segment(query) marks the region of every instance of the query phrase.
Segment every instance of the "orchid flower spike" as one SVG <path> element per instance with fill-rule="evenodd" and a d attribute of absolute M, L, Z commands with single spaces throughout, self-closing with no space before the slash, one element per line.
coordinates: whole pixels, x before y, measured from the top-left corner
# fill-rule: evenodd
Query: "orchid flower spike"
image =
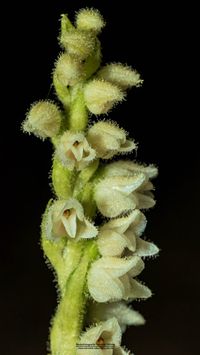
<path fill-rule="evenodd" d="M 49 138 L 53 147 L 52 166 L 51 173 L 53 197 L 47 205 L 41 224 L 41 246 L 48 263 L 54 271 L 59 295 L 57 308 L 51 323 L 49 339 L 49 355 L 113 355 L 132 355 L 121 344 L 122 333 L 131 325 L 141 325 L 145 323 L 143 316 L 131 307 L 130 302 L 139 299 L 146 299 L 152 295 L 151 290 L 136 278 L 145 268 L 146 257 L 155 255 L 160 251 L 154 243 L 146 241 L 143 235 L 147 222 L 143 211 L 155 205 L 153 179 L 158 175 L 157 167 L 153 165 L 148 166 L 129 160 L 107 161 L 120 155 L 129 154 L 137 150 L 137 144 L 117 122 L 104 118 L 94 122 L 93 115 L 105 115 L 126 99 L 128 89 L 142 86 L 143 81 L 139 73 L 128 65 L 116 62 L 102 65 L 101 43 L 98 37 L 105 25 L 105 21 L 97 9 L 85 8 L 77 12 L 73 24 L 65 13 L 61 15 L 59 41 L 62 50 L 54 64 L 52 81 L 58 103 L 47 100 L 34 103 L 31 107 L 22 126 L 24 132 L 32 133 L 43 140 Z M 98 220 L 99 216 L 102 224 L 98 227 Z"/>

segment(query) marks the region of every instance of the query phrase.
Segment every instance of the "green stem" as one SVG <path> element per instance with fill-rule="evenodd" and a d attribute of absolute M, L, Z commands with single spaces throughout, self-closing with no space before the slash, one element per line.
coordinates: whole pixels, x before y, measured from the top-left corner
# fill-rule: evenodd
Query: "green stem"
<path fill-rule="evenodd" d="M 54 155 L 53 159 L 52 174 L 52 180 L 53 188 L 56 194 L 59 199 L 66 199 L 70 197 L 72 195 L 73 187 L 74 173 L 63 166 L 63 165 Z"/>
<path fill-rule="evenodd" d="M 80 248 L 79 242 L 74 242 L 73 246 L 69 252 L 68 250 L 68 263 L 70 259 L 73 264 L 73 255 L 76 250 L 81 250 L 82 254 L 81 258 L 75 270 L 71 274 L 66 284 L 64 293 L 56 312 L 52 323 L 52 327 L 50 335 L 51 351 L 53 355 L 76 355 L 76 345 L 78 341 L 82 327 L 85 306 L 87 301 L 88 296 L 86 286 L 86 278 L 88 269 L 90 264 L 98 255 L 96 241 L 84 241 L 84 249 Z"/>
<path fill-rule="evenodd" d="M 73 131 L 81 131 L 85 130 L 86 127 L 88 122 L 88 111 L 85 104 L 83 90 L 83 83 L 80 83 L 75 85 L 75 86 L 71 88 L 71 102 L 69 111 L 68 122 L 69 129 Z"/>

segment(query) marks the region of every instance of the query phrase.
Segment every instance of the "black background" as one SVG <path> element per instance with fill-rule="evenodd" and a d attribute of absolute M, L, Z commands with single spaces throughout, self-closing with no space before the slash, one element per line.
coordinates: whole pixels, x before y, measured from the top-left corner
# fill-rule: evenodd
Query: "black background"
<path fill-rule="evenodd" d="M 45 355 L 50 317 L 56 305 L 56 293 L 53 282 L 53 276 L 44 263 L 42 252 L 39 247 L 40 219 L 46 203 L 51 196 L 48 174 L 51 167 L 51 147 L 48 141 L 44 143 L 32 136 L 23 135 L 20 130 L 20 125 L 30 104 L 37 99 L 54 98 L 51 88 L 51 73 L 54 61 L 60 51 L 57 41 L 60 14 L 66 12 L 73 18 L 74 12 L 81 7 L 90 6 L 99 8 L 108 23 L 101 37 L 103 48 L 104 62 L 117 61 L 131 65 L 139 71 L 145 82 L 142 88 L 133 90 L 129 93 L 127 101 L 113 110 L 109 116 L 126 128 L 139 144 L 137 160 L 149 163 L 154 163 L 159 166 L 160 174 L 156 182 L 157 205 L 147 216 L 149 221 L 147 231 L 148 238 L 158 244 L 162 250 L 160 257 L 146 262 L 146 268 L 141 277 L 155 294 L 151 299 L 144 302 L 135 302 L 134 307 L 141 311 L 147 320 L 145 327 L 129 328 L 122 341 L 137 355 L 194 355 L 199 354 L 198 330 L 199 326 L 199 210 L 199 169 L 197 115 L 192 115 L 192 107 L 188 103 L 191 87 L 188 83 L 193 75 L 193 67 L 189 68 L 189 61 L 193 55 L 191 47 L 192 34 L 189 34 L 191 16 L 188 9 L 178 6 L 151 4 L 140 1 L 124 1 L 118 4 L 114 1 L 54 1 L 50 3 L 35 1 L 14 5 L 8 4 L 2 11 L 2 20 L 6 20 L 2 33 L 6 48 L 2 57 L 5 62 L 1 67 L 1 76 L 6 78 L 3 90 L 5 96 L 1 104 L 1 161 L 3 181 L 2 186 L 2 222 L 3 227 L 1 239 L 1 274 L 0 351 L 2 355 Z"/>

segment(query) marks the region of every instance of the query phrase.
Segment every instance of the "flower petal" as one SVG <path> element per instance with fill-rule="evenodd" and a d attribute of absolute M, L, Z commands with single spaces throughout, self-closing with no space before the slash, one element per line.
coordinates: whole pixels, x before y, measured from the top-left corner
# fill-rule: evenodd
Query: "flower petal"
<path fill-rule="evenodd" d="M 121 255 L 121 254 L 126 246 L 127 246 L 127 242 L 123 235 L 122 235 L 112 230 L 106 229 L 101 231 L 100 231 L 98 235 L 97 243 L 100 254 L 104 256 L 116 256 Z"/>
<path fill-rule="evenodd" d="M 90 222 L 85 218 L 84 218 L 83 222 L 79 222 L 78 225 L 77 238 L 80 239 L 88 239 L 93 238 L 97 236 L 98 232 L 97 228 Z"/>
<path fill-rule="evenodd" d="M 156 203 L 154 199 L 152 197 L 142 193 L 137 192 L 135 193 L 137 200 L 138 198 L 138 206 L 137 204 L 138 209 L 148 209 L 154 207 L 155 203 Z"/>
<path fill-rule="evenodd" d="M 159 249 L 154 243 L 148 242 L 138 237 L 137 238 L 137 246 L 136 255 L 138 255 L 142 257 L 147 256 L 151 256 L 156 255 L 159 251 Z"/>
<path fill-rule="evenodd" d="M 152 296 L 152 293 L 150 289 L 146 286 L 142 284 L 134 279 L 132 279 L 130 280 L 131 286 L 131 291 L 128 296 L 130 298 L 135 299 L 140 298 L 144 299 L 148 298 Z"/>
<path fill-rule="evenodd" d="M 139 274 L 143 269 L 144 268 L 144 264 L 141 258 L 137 256 L 132 256 L 132 257 L 125 259 L 126 258 L 110 257 L 103 257 L 99 259 L 93 263 L 94 264 L 96 269 L 105 269 L 107 273 L 109 273 L 110 276 L 114 278 L 122 276 L 128 272 L 130 272 L 131 276 L 135 276 Z"/>

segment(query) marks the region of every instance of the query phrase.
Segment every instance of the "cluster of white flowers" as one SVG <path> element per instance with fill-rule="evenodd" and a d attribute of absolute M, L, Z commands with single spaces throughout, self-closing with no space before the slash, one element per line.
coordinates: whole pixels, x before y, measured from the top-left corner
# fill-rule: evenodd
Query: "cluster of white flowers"
<path fill-rule="evenodd" d="M 145 299 L 151 296 L 151 290 L 136 278 L 144 268 L 143 258 L 156 255 L 160 249 L 154 244 L 141 238 L 146 226 L 146 218 L 141 210 L 149 209 L 155 205 L 153 192 L 154 187 L 151 180 L 157 176 L 157 169 L 154 165 L 146 166 L 130 160 L 120 160 L 101 165 L 98 171 L 98 163 L 89 175 L 96 174 L 90 181 L 91 201 L 102 215 L 108 219 L 104 224 L 97 228 L 84 210 L 81 199 L 75 193 L 80 176 L 84 176 L 84 172 L 91 167 L 94 162 L 100 159 L 106 161 L 118 155 L 132 152 L 137 146 L 133 139 L 129 139 L 126 132 L 114 122 L 109 120 L 100 120 L 88 128 L 80 129 L 81 113 L 85 110 L 97 115 L 106 113 L 117 103 L 123 100 L 129 87 L 139 86 L 143 83 L 137 71 L 119 63 L 112 63 L 104 66 L 97 70 L 100 64 L 100 57 L 96 58 L 99 48 L 99 43 L 97 35 L 105 25 L 103 18 L 97 10 L 83 9 L 77 14 L 75 27 L 70 23 L 65 15 L 62 19 L 60 42 L 64 50 L 57 60 L 54 71 L 54 76 L 57 93 L 63 103 L 63 88 L 69 91 L 69 113 L 73 108 L 79 124 L 77 129 L 72 129 L 69 122 L 65 124 L 65 115 L 54 103 L 47 101 L 40 101 L 32 106 L 23 125 L 23 129 L 27 132 L 31 132 L 43 139 L 47 137 L 54 138 L 55 152 L 54 157 L 65 170 L 56 170 L 55 174 L 61 179 L 63 174 L 67 171 L 73 174 L 73 188 L 69 197 L 63 199 L 57 192 L 57 199 L 51 203 L 45 216 L 45 234 L 47 240 L 56 243 L 62 239 L 72 240 L 76 243 L 81 240 L 95 238 L 99 254 L 99 258 L 92 263 L 87 274 L 87 287 L 91 298 L 88 309 L 88 320 L 91 327 L 82 334 L 79 340 L 77 354 L 83 355 L 88 354 L 88 350 L 80 347 L 86 344 L 95 344 L 92 355 L 126 355 L 131 354 L 121 347 L 121 336 L 127 325 L 135 325 L 144 324 L 144 318 L 128 305 L 134 299 Z M 83 191 L 87 186 L 87 179 L 80 184 Z M 109 343 L 114 346 L 108 349 Z M 65 180 L 67 185 L 68 174 Z"/>

